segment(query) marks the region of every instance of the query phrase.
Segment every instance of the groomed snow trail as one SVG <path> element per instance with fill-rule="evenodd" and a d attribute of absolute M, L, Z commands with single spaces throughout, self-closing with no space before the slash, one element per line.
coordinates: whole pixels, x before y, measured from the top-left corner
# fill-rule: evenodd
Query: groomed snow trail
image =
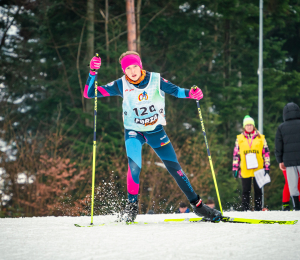
<path fill-rule="evenodd" d="M 299 242 L 300 236 L 300 212 L 264 211 L 266 212 L 224 212 L 225 216 L 274 220 L 299 220 L 296 225 L 258 225 L 223 223 L 165 223 L 141 225 L 110 225 L 78 228 L 74 224 L 88 225 L 91 217 L 56 217 L 10 218 L 0 219 L 0 260 L 32 259 L 54 260 L 61 260 L 122 259 L 139 260 L 148 259 L 163 260 L 172 259 L 203 260 L 210 259 L 215 260 L 231 259 L 256 260 L 263 259 L 282 260 L 293 260 L 300 259 L 300 249 Z M 183 214 L 138 215 L 137 221 L 159 222 L 167 218 L 197 217 L 194 213 Z M 115 216 L 94 216 L 94 224 L 108 223 L 114 220 Z"/>

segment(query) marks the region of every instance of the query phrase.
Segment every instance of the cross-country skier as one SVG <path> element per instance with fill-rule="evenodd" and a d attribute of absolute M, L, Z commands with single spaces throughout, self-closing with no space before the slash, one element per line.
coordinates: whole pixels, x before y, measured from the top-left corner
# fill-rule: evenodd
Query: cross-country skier
<path fill-rule="evenodd" d="M 196 193 L 178 161 L 173 147 L 163 127 L 166 123 L 165 116 L 165 93 L 172 95 L 178 98 L 191 99 L 195 99 L 199 100 L 204 97 L 200 88 L 190 90 L 181 88 L 161 77 L 159 73 L 150 72 L 143 70 L 142 63 L 138 52 L 128 51 L 121 55 L 119 59 L 124 75 L 120 78 L 106 85 L 98 87 L 98 92 L 97 97 L 120 96 L 123 98 L 123 117 L 125 132 L 125 144 L 128 160 L 127 187 L 128 197 L 121 221 L 130 222 L 134 221 L 138 212 L 139 177 L 142 163 L 141 153 L 143 144 L 148 143 L 164 163 L 168 171 L 173 177 L 190 202 L 192 207 L 197 215 L 207 218 L 214 222 L 219 222 L 223 215 L 218 211 L 210 208 L 202 202 L 200 196 Z M 84 94 L 84 98 L 95 98 L 94 84 L 95 76 L 95 70 L 99 69 L 101 65 L 101 59 L 94 56 L 90 62 L 90 73 L 85 87 Z"/>
<path fill-rule="evenodd" d="M 248 115 L 244 117 L 243 124 L 244 132 L 237 136 L 235 144 L 233 155 L 233 168 L 232 166 L 233 175 L 236 179 L 240 175 L 242 182 L 243 193 L 242 196 L 242 209 L 245 211 L 249 210 L 250 206 L 250 197 L 252 178 L 253 180 L 254 191 L 255 201 L 255 211 L 262 211 L 262 189 L 258 185 L 255 178 L 254 172 L 261 169 L 265 169 L 265 174 L 269 174 L 270 166 L 270 155 L 268 146 L 266 141 L 265 136 L 260 134 L 255 127 L 255 123 L 253 119 Z M 254 160 L 256 163 L 254 167 L 250 166 L 250 161 Z"/>

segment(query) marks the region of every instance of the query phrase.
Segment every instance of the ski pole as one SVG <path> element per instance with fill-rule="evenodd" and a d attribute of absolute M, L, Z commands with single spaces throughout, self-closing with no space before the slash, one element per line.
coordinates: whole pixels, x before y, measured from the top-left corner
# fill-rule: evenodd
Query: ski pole
<path fill-rule="evenodd" d="M 196 100 L 197 105 L 198 109 L 199 116 L 202 128 L 203 133 L 206 146 L 208 155 L 208 157 L 210 165 L 213 178 L 215 186 L 218 199 L 219 204 L 220 206 L 220 210 L 223 216 L 223 214 L 222 207 L 220 198 L 218 188 L 216 179 L 215 174 L 211 157 L 210 152 L 206 135 L 204 124 L 200 107 L 199 100 Z M 196 89 L 198 87 L 194 85 L 192 88 L 192 89 Z"/>
<path fill-rule="evenodd" d="M 93 140 L 93 155 L 92 174 L 92 186 L 91 207 L 91 225 L 93 225 L 93 221 L 94 205 L 94 195 L 95 177 L 95 170 L 96 152 L 96 133 L 97 107 L 97 91 L 98 81 L 97 83 L 98 74 L 96 70 L 95 72 L 95 92 L 94 111 L 94 120 L 93 133 L 94 131 Z M 99 57 L 99 55 L 100 54 L 96 53 L 96 57 Z"/>

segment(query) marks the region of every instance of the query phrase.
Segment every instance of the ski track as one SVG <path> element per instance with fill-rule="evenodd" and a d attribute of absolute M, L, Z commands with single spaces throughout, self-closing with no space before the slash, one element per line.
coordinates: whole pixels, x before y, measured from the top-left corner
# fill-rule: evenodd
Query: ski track
<path fill-rule="evenodd" d="M 256 225 L 232 223 L 164 223 L 154 224 L 155 221 L 162 221 L 167 218 L 174 218 L 197 217 L 194 213 L 186 214 L 170 214 L 138 215 L 137 221 L 153 222 L 146 225 L 133 225 L 111 224 L 103 226 L 87 227 L 75 227 L 74 224 L 89 225 L 91 217 L 52 217 L 10 218 L 0 219 L 0 260 L 37 259 L 49 260 L 56 259 L 70 260 L 77 259 L 83 260 L 100 259 L 120 259 L 131 260 L 158 259 L 165 260 L 170 259 L 207 260 L 231 259 L 256 260 L 263 259 L 282 260 L 293 260 L 300 259 L 299 237 L 300 223 L 293 225 L 264 224 Z M 264 211 L 266 212 L 224 212 L 224 216 L 261 219 L 274 220 L 300 220 L 300 212 Z M 102 223 L 108 223 L 114 220 L 116 216 L 95 216 L 93 221 L 95 225 Z"/>

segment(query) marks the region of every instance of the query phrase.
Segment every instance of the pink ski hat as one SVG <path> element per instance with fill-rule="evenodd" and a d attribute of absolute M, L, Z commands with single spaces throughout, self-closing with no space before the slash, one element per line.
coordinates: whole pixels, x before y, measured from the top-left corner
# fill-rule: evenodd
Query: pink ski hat
<path fill-rule="evenodd" d="M 141 60 L 139 56 L 132 54 L 128 55 L 126 55 L 126 56 L 122 58 L 121 62 L 121 66 L 124 73 L 125 74 L 126 74 L 125 71 L 126 68 L 131 65 L 138 65 L 141 69 L 141 70 L 143 69 Z"/>

